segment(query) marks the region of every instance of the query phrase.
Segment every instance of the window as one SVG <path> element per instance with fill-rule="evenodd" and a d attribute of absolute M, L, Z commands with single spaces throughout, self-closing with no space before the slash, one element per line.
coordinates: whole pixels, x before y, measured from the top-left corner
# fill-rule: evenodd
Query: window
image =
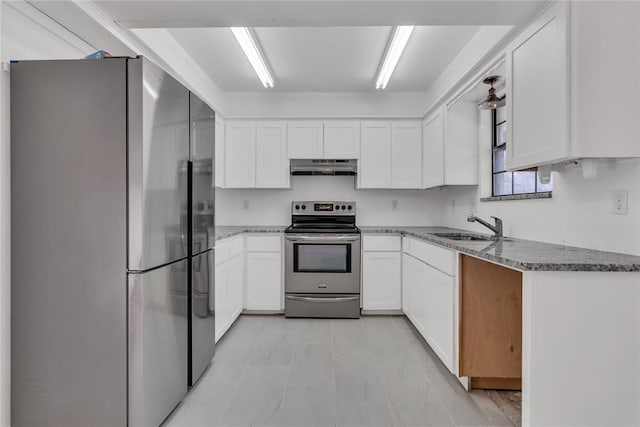
<path fill-rule="evenodd" d="M 511 172 L 506 170 L 506 107 L 500 107 L 492 111 L 492 142 L 492 169 L 493 187 L 492 196 L 518 195 L 523 194 L 543 193 L 552 191 L 553 185 L 553 179 L 547 184 L 540 183 L 537 170 Z"/>

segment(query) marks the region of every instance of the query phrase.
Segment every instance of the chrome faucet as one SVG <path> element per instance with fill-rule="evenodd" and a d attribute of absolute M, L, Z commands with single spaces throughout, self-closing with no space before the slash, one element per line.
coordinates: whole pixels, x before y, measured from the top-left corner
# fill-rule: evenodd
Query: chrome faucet
<path fill-rule="evenodd" d="M 495 233 L 495 237 L 499 238 L 503 236 L 503 226 L 502 221 L 499 217 L 491 216 L 495 221 L 495 226 L 492 225 L 480 218 L 475 216 L 474 214 L 470 214 L 467 218 L 467 222 L 478 222 L 491 230 Z"/>

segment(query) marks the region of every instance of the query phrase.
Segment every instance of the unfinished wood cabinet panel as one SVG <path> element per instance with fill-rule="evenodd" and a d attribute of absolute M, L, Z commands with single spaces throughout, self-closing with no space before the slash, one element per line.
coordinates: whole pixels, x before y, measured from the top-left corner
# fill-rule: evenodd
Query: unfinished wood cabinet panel
<path fill-rule="evenodd" d="M 460 259 L 461 289 L 460 336 L 460 375 L 472 377 L 472 385 L 476 377 L 475 385 L 488 383 L 482 379 L 494 379 L 491 383 L 495 385 L 497 379 L 521 378 L 522 374 L 522 273 L 517 271 L 461 254 Z"/>

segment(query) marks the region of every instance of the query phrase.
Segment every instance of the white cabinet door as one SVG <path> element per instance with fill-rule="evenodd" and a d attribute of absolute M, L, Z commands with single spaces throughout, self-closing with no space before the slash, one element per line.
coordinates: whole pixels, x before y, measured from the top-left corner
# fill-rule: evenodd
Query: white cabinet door
<path fill-rule="evenodd" d="M 363 309 L 368 310 L 401 310 L 401 252 L 363 252 L 362 261 L 362 287 Z"/>
<path fill-rule="evenodd" d="M 414 258 L 408 255 L 404 255 L 402 262 L 403 267 L 402 274 L 402 304 L 403 310 L 419 332 L 424 333 L 424 328 L 418 321 L 416 316 L 419 312 L 418 301 L 419 284 L 421 271 L 421 262 Z"/>
<path fill-rule="evenodd" d="M 243 258 L 243 254 L 240 254 L 228 261 L 228 288 L 229 310 L 229 323 L 232 324 L 242 311 L 244 303 L 244 279 Z"/>
<path fill-rule="evenodd" d="M 354 121 L 331 121 L 324 123 L 324 158 L 329 159 L 358 159 L 360 152 L 360 122 Z"/>
<path fill-rule="evenodd" d="M 428 271 L 430 267 L 426 264 L 420 261 L 416 260 L 415 273 L 415 286 L 413 294 L 414 301 L 413 303 L 414 307 L 413 310 L 417 328 L 425 339 L 427 338 L 428 322 L 428 294 L 427 279 Z"/>
<path fill-rule="evenodd" d="M 444 109 L 444 185 L 478 185 L 478 148 L 479 112 L 475 103 L 457 102 L 456 104 Z"/>
<path fill-rule="evenodd" d="M 296 121 L 287 123 L 287 131 L 288 159 L 318 159 L 323 158 L 323 123 L 315 121 Z"/>
<path fill-rule="evenodd" d="M 224 163 L 225 159 L 224 155 L 225 133 L 225 129 L 224 122 L 216 116 L 215 123 L 215 164 L 214 185 L 215 187 L 224 188 Z"/>
<path fill-rule="evenodd" d="M 569 71 L 570 57 L 568 47 L 568 14 L 569 2 L 558 2 L 544 13 L 528 28 L 515 39 L 507 48 L 507 134 L 507 169 L 520 169 L 566 158 L 570 155 Z"/>
<path fill-rule="evenodd" d="M 289 164 L 287 156 L 286 129 L 285 122 L 259 122 L 256 127 L 256 187 L 261 188 L 289 188 Z"/>
<path fill-rule="evenodd" d="M 430 188 L 444 185 L 444 132 L 443 109 L 442 107 L 425 119 L 423 127 L 423 143 L 422 160 L 423 158 L 422 184 L 423 188 Z"/>
<path fill-rule="evenodd" d="M 282 310 L 282 270 L 281 253 L 271 252 L 249 252 L 247 255 L 247 284 L 246 307 L 250 310 L 272 310 L 277 311 Z"/>
<path fill-rule="evenodd" d="M 394 122 L 392 126 L 391 139 L 392 143 L 391 164 L 391 188 L 417 189 L 421 188 L 422 172 L 422 158 L 421 123 L 417 122 Z"/>
<path fill-rule="evenodd" d="M 389 122 L 373 122 L 361 122 L 361 146 L 358 177 L 359 181 L 359 188 L 391 188 L 391 126 Z"/>
<path fill-rule="evenodd" d="M 251 122 L 227 122 L 225 130 L 225 188 L 246 188 L 255 187 L 255 123 Z"/>
<path fill-rule="evenodd" d="M 215 278 L 214 293 L 210 293 L 210 298 L 214 295 L 214 300 L 210 302 L 210 308 L 214 306 L 215 320 L 215 341 L 217 342 L 224 334 L 230 325 L 231 315 L 229 299 L 229 262 L 224 262 L 216 266 L 215 271 Z"/>
<path fill-rule="evenodd" d="M 426 293 L 425 297 L 426 309 L 426 334 L 425 338 L 431 347 L 450 371 L 453 371 L 454 324 L 454 305 L 453 298 L 454 292 L 455 278 L 448 275 L 430 266 L 425 265 L 425 275 Z"/>

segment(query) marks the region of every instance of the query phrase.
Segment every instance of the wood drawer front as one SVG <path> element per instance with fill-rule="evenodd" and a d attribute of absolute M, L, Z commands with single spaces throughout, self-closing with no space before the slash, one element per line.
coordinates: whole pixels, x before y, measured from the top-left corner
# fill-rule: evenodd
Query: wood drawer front
<path fill-rule="evenodd" d="M 247 236 L 247 252 L 282 252 L 282 245 L 281 236 L 278 234 L 271 236 Z"/>
<path fill-rule="evenodd" d="M 215 264 L 218 265 L 224 263 L 230 259 L 230 238 L 218 240 L 215 245 Z"/>
<path fill-rule="evenodd" d="M 414 239 L 410 239 L 408 253 L 426 263 L 434 267 L 451 276 L 456 276 L 455 263 L 455 252 L 450 250 L 444 249 L 437 246 Z"/>
<path fill-rule="evenodd" d="M 401 251 L 401 239 L 400 235 L 386 235 L 382 236 L 374 235 L 364 235 L 362 238 L 362 251 Z"/>
<path fill-rule="evenodd" d="M 243 236 L 241 235 L 237 235 L 232 237 L 229 239 L 229 258 L 232 258 L 242 253 L 243 253 L 244 248 L 243 241 Z"/>

